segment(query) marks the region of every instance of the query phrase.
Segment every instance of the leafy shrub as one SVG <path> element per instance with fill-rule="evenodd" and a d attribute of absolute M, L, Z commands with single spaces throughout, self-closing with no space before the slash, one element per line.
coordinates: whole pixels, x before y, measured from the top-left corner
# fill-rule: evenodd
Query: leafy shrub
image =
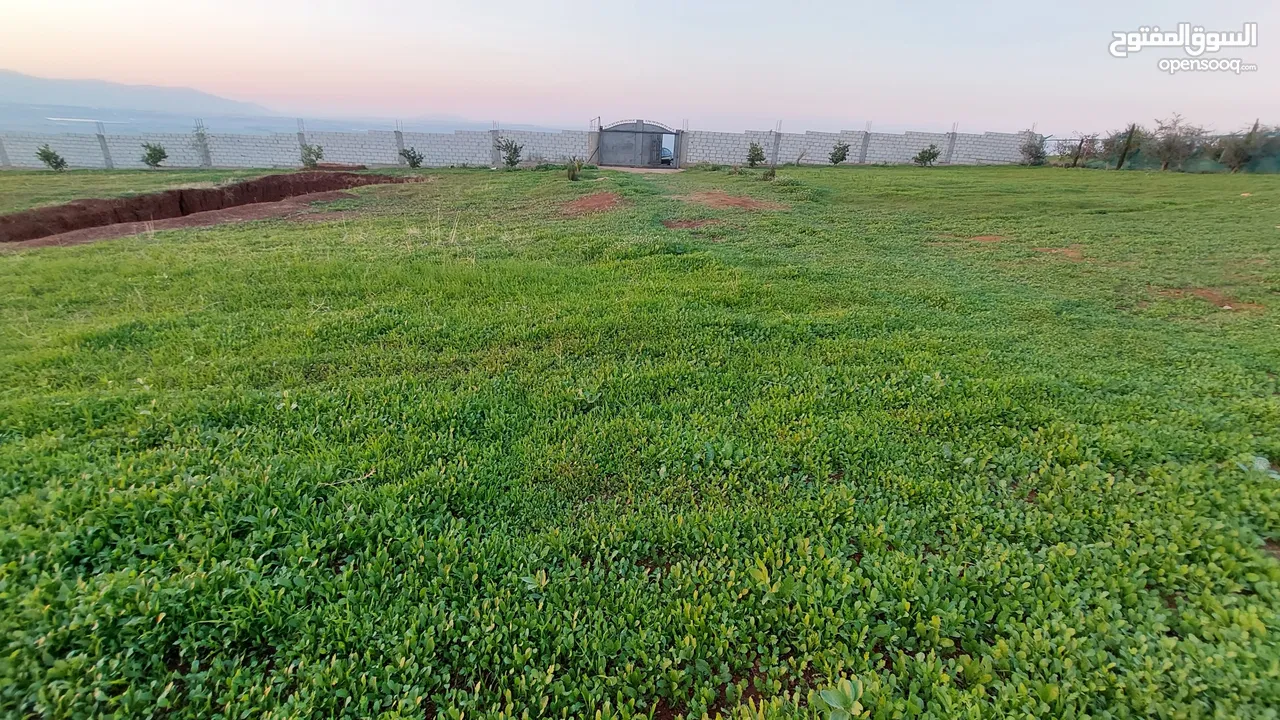
<path fill-rule="evenodd" d="M 747 167 L 754 168 L 758 164 L 764 162 L 766 158 L 763 148 L 758 142 L 750 142 L 747 158 Z"/>
<path fill-rule="evenodd" d="M 836 142 L 833 146 L 829 156 L 829 160 L 832 165 L 837 165 L 843 162 L 847 159 L 850 146 L 847 142 Z"/>
<path fill-rule="evenodd" d="M 319 163 L 323 158 L 323 149 L 321 145 L 315 144 L 301 143 L 301 159 L 303 167 L 313 169 L 317 167 Z"/>
<path fill-rule="evenodd" d="M 36 157 L 50 169 L 56 171 L 62 171 L 66 169 L 67 163 L 64 158 L 50 147 L 50 145 L 46 143 L 39 148 L 36 152 Z"/>
<path fill-rule="evenodd" d="M 1160 162 L 1160 170 L 1181 169 L 1184 162 L 1189 158 L 1203 145 L 1206 134 L 1205 128 L 1189 124 L 1179 113 L 1173 113 L 1170 118 L 1156 120 L 1157 126 L 1154 132 L 1147 137 L 1143 146 L 1144 152 L 1156 157 Z"/>
<path fill-rule="evenodd" d="M 520 163 L 523 149 L 523 145 L 516 143 L 512 138 L 500 138 L 495 142 L 495 146 L 501 154 L 505 167 L 510 168 L 514 168 Z"/>
<path fill-rule="evenodd" d="M 1096 158 L 1099 153 L 1099 143 L 1097 135 L 1091 134 L 1078 134 L 1074 137 L 1059 139 L 1055 146 L 1056 164 L 1068 167 L 1073 167 Z"/>
<path fill-rule="evenodd" d="M 1031 132 L 1029 137 L 1021 144 L 1019 148 L 1023 164 L 1033 166 L 1039 166 L 1044 165 L 1047 158 L 1047 153 L 1045 145 L 1046 141 L 1044 136 Z"/>
<path fill-rule="evenodd" d="M 1211 149 L 1211 155 L 1213 159 L 1225 166 L 1233 173 L 1239 172 L 1242 168 L 1255 158 L 1263 153 L 1266 136 L 1276 131 L 1262 126 L 1256 120 L 1252 127 L 1246 132 L 1242 134 L 1231 134 L 1218 138 Z"/>
<path fill-rule="evenodd" d="M 575 156 L 569 158 L 566 167 L 566 172 L 567 178 L 571 181 L 578 181 L 585 161 Z"/>
<path fill-rule="evenodd" d="M 416 147 L 411 147 L 399 150 L 399 154 L 405 161 L 410 168 L 420 168 L 424 158 L 424 154 L 416 150 Z"/>
<path fill-rule="evenodd" d="M 164 160 L 168 157 L 167 152 L 161 144 L 143 143 L 141 147 L 143 148 L 144 152 L 141 158 L 142 162 L 147 166 L 154 169 L 159 167 Z"/>
<path fill-rule="evenodd" d="M 929 146 L 919 151 L 912 159 L 915 164 L 922 167 L 931 167 L 940 155 L 940 151 L 936 144 L 930 144 Z"/>
<path fill-rule="evenodd" d="M 765 170 L 761 175 L 761 180 L 768 181 L 773 181 L 776 177 L 776 168 L 770 167 Z"/>
<path fill-rule="evenodd" d="M 1112 132 L 1102 142 L 1102 152 L 1106 158 L 1117 158 L 1115 169 L 1122 169 L 1126 161 L 1134 150 L 1142 146 L 1149 134 L 1146 129 L 1136 123 L 1132 123 L 1126 128 Z"/>

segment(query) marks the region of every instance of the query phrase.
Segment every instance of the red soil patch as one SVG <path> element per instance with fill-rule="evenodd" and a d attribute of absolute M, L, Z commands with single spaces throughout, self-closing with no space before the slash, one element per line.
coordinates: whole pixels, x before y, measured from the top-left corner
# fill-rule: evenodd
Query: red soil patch
<path fill-rule="evenodd" d="M 152 222 L 261 203 L 274 203 L 296 196 L 335 191 L 375 184 L 415 182 L 417 178 L 330 172 L 302 172 L 268 176 L 215 188 L 188 188 L 122 198 L 78 200 L 67 204 L 24 211 L 0 216 L 0 242 L 11 243 L 118 224 Z"/>
<path fill-rule="evenodd" d="M 990 243 L 999 242 L 1007 238 L 1003 236 L 995 235 L 981 235 L 968 238 L 970 241 L 986 243 Z"/>
<path fill-rule="evenodd" d="M 1235 310 L 1260 310 L 1264 307 L 1259 304 L 1240 301 L 1211 288 L 1184 288 L 1182 289 L 1164 289 L 1157 292 L 1160 296 L 1176 299 L 1191 297 L 1196 297 L 1209 302 L 1222 309 Z"/>
<path fill-rule="evenodd" d="M 1081 246 L 1076 243 L 1070 246 L 1061 248 L 1049 248 L 1045 247 L 1039 248 L 1034 248 L 1035 252 L 1057 255 L 1072 261 L 1082 261 L 1086 258 L 1084 258 Z"/>
<path fill-rule="evenodd" d="M 276 202 L 256 203 L 153 221 L 127 222 L 88 228 L 7 244 L 7 248 L 21 248 L 74 245 L 147 233 L 156 231 L 202 227 L 280 217 L 292 217 L 310 222 L 328 221 L 345 215 L 340 212 L 318 212 L 310 209 L 310 204 L 316 202 L 328 202 L 357 196 L 341 191 L 331 191 L 296 196 Z"/>
<path fill-rule="evenodd" d="M 661 223 L 666 227 L 672 229 L 692 229 L 702 227 L 709 224 L 716 224 L 718 221 L 710 219 L 702 219 L 700 220 L 665 220 Z"/>
<path fill-rule="evenodd" d="M 564 204 L 563 211 L 568 215 L 575 216 L 610 211 L 621 203 L 621 197 L 615 193 L 607 191 L 603 191 L 590 194 Z"/>
<path fill-rule="evenodd" d="M 719 209 L 732 208 L 751 210 L 781 210 L 788 209 L 785 205 L 743 196 L 733 196 L 721 191 L 701 191 L 685 196 L 680 196 L 679 199 Z"/>

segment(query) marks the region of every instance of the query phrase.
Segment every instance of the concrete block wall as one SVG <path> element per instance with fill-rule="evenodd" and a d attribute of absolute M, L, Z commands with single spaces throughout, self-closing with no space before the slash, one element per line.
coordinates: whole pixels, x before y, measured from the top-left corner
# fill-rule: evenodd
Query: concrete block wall
<path fill-rule="evenodd" d="M 800 158 L 800 163 L 807 165 L 829 165 L 829 156 L 836 142 L 845 142 L 850 146 L 845 164 L 857 164 L 864 132 L 860 131 L 843 131 L 838 133 L 826 132 L 782 133 L 779 141 L 778 164 L 793 164 Z M 766 155 L 770 153 L 770 147 L 765 145 Z"/>
<path fill-rule="evenodd" d="M 931 133 L 909 132 L 901 134 L 876 133 L 872 132 L 866 160 L 868 164 L 884 163 L 895 164 L 910 163 L 912 158 L 921 150 L 934 143 L 944 155 L 950 136 L 945 133 Z M 944 158 L 940 155 L 939 162 Z"/>
<path fill-rule="evenodd" d="M 522 156 L 525 161 L 534 162 L 563 162 L 572 157 L 586 159 L 589 153 L 587 131 L 564 131 L 556 133 L 525 131 L 509 131 L 503 130 L 498 133 L 500 137 L 513 139 L 519 144 L 523 145 Z"/>
<path fill-rule="evenodd" d="M 1022 159 L 1020 149 L 1021 145 L 1033 136 L 1031 132 L 1014 133 L 957 134 L 956 143 L 951 164 L 1001 164 L 1020 163 Z"/>
<path fill-rule="evenodd" d="M 1029 132 L 968 134 L 906 132 L 901 134 L 856 131 L 788 133 L 752 131 L 741 133 L 691 131 L 685 134 L 682 165 L 698 163 L 745 164 L 750 143 L 759 142 L 769 160 L 773 159 L 776 138 L 778 164 L 790 164 L 803 154 L 802 164 L 828 165 L 828 155 L 836 141 L 850 144 L 847 164 L 858 164 L 866 140 L 865 163 L 907 164 L 918 151 L 934 143 L 942 153 L 938 163 L 946 163 L 950 147 L 950 164 L 983 164 L 1018 163 L 1021 159 L 1019 147 L 1030 136 Z M 102 147 L 103 141 L 116 168 L 141 168 L 142 142 L 161 143 L 169 153 L 165 167 L 200 167 L 203 160 L 195 134 L 98 135 L 94 134 L 41 134 L 5 132 L 0 135 L 10 166 L 25 168 L 44 167 L 35 157 L 36 148 L 47 143 L 62 155 L 72 168 L 106 168 Z M 297 133 L 260 135 L 208 133 L 206 137 L 211 165 L 218 167 L 298 168 L 302 164 Z M 493 163 L 493 131 L 461 131 L 452 133 L 402 133 L 404 146 L 423 152 L 425 167 L 465 165 L 487 167 Z M 307 142 L 323 146 L 325 162 L 388 166 L 401 164 L 394 131 L 308 132 Z M 562 162 L 570 157 L 588 158 L 590 133 L 583 131 L 544 132 L 498 131 L 497 136 L 511 138 L 524 146 L 523 156 L 526 161 Z"/>
<path fill-rule="evenodd" d="M 757 141 L 765 151 L 767 158 L 772 149 L 773 134 L 768 131 L 748 131 L 744 133 L 736 133 L 701 131 L 690 131 L 686 140 L 685 153 L 681 161 L 685 166 L 695 163 L 702 162 L 745 165 L 750 144 Z"/>
<path fill-rule="evenodd" d="M 846 164 L 858 164 L 865 137 L 867 142 L 866 164 L 907 164 L 921 150 L 934 143 L 941 152 L 939 163 L 944 162 L 951 137 L 949 133 L 906 132 L 901 134 L 887 133 L 866 133 L 862 131 L 843 131 L 838 133 L 826 132 L 781 133 L 778 138 L 778 164 L 793 164 L 803 152 L 802 164 L 829 165 L 829 155 L 836 142 L 847 142 L 850 147 Z M 686 139 L 686 153 L 682 161 L 685 166 L 699 162 L 745 165 L 750 142 L 758 142 L 771 161 L 774 147 L 774 133 L 767 131 L 749 131 L 745 133 L 690 131 Z M 1021 161 L 1020 146 L 1030 135 L 1025 133 L 956 134 L 950 164 L 983 164 L 1016 163 Z"/>
<path fill-rule="evenodd" d="M 44 164 L 35 157 L 36 149 L 47 143 L 67 161 L 69 168 L 105 168 L 106 166 L 99 141 L 96 134 L 59 134 L 47 135 L 28 133 L 6 133 L 0 133 L 0 139 L 3 143 L 11 165 L 20 168 L 43 168 Z"/>
<path fill-rule="evenodd" d="M 170 167 L 198 167 L 201 163 L 200 152 L 193 134 L 163 133 L 155 133 L 143 135 L 104 135 L 115 168 L 126 169 L 141 169 L 146 167 L 141 158 L 143 154 L 142 143 L 158 144 L 164 147 L 168 156 L 162 165 Z"/>
<path fill-rule="evenodd" d="M 401 161 L 395 139 L 395 134 L 391 131 L 369 131 L 365 133 L 353 132 L 305 132 L 308 144 L 321 146 L 323 150 L 323 162 L 370 165 L 396 165 Z"/>
<path fill-rule="evenodd" d="M 493 142 L 491 133 L 487 131 L 461 131 L 452 133 L 429 133 L 403 132 L 403 141 L 406 148 L 413 147 L 424 155 L 423 165 L 431 167 L 456 166 L 463 165 L 489 167 L 491 163 Z"/>
<path fill-rule="evenodd" d="M 300 147 L 296 133 L 275 133 L 266 135 L 221 134 L 208 133 L 207 138 L 212 165 L 216 167 L 249 167 L 294 168 L 301 166 Z"/>

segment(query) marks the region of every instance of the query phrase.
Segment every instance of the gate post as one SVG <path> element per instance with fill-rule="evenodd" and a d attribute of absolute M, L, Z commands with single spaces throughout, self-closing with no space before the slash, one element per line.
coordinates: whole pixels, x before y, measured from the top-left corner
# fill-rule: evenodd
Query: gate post
<path fill-rule="evenodd" d="M 600 130 L 588 131 L 587 144 L 587 157 L 583 163 L 590 164 L 600 165 L 599 160 Z"/>
<path fill-rule="evenodd" d="M 10 160 L 9 158 L 3 142 L 3 137 L 0 137 L 0 167 L 4 167 L 7 168 L 11 166 Z"/>

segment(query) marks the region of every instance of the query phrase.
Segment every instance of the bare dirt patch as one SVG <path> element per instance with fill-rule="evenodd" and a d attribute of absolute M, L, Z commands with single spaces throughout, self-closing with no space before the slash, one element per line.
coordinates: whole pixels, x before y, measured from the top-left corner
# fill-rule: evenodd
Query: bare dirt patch
<path fill-rule="evenodd" d="M 92 242 L 166 230 L 195 228 L 265 219 L 286 217 L 309 222 L 317 222 L 345 217 L 348 213 L 332 211 L 324 212 L 311 209 L 311 203 L 326 202 L 358 197 L 350 193 L 339 191 L 332 191 L 295 196 L 277 202 L 257 203 L 152 221 L 126 222 L 88 228 L 6 244 L 5 248 L 23 248 L 78 245 Z"/>
<path fill-rule="evenodd" d="M 693 229 L 712 224 L 717 224 L 719 221 L 712 219 L 700 219 L 694 220 L 690 219 L 688 220 L 664 220 L 661 224 L 670 229 Z"/>
<path fill-rule="evenodd" d="M 1279 561 L 1280 559 L 1280 544 L 1274 540 L 1267 540 L 1264 544 L 1264 549 Z"/>
<path fill-rule="evenodd" d="M 571 216 L 577 216 L 602 212 L 606 212 L 615 208 L 621 204 L 621 198 L 618 194 L 608 191 L 602 191 L 587 195 L 564 204 L 563 209 L 564 213 Z"/>
<path fill-rule="evenodd" d="M 1076 262 L 1085 261 L 1081 245 L 1074 244 L 1066 247 L 1056 248 L 1041 247 L 1033 249 L 1037 252 L 1055 255 Z"/>
<path fill-rule="evenodd" d="M 1262 310 L 1263 305 L 1241 301 L 1213 288 L 1176 288 L 1156 291 L 1159 296 L 1175 299 L 1180 299 L 1188 297 L 1195 297 L 1209 302 L 1222 309 L 1229 310 Z"/>
<path fill-rule="evenodd" d="M 1004 236 L 994 235 L 981 235 L 968 238 L 968 241 L 984 243 L 993 243 L 1000 242 L 1006 239 Z"/>
<path fill-rule="evenodd" d="M 744 196 L 734 196 L 718 190 L 716 191 L 700 191 L 684 196 L 677 196 L 681 200 L 719 209 L 734 208 L 749 210 L 786 210 L 787 206 L 777 203 Z"/>
<path fill-rule="evenodd" d="M 61 205 L 34 209 L 0 216 L 0 243 L 15 243 L 119 224 L 152 223 L 214 211 L 221 211 L 257 204 L 270 204 L 298 196 L 337 191 L 374 184 L 416 182 L 418 178 L 339 172 L 301 172 L 268 176 L 213 188 L 184 188 L 123 198 L 79 200 Z M 117 233 L 102 237 L 119 237 Z"/>

